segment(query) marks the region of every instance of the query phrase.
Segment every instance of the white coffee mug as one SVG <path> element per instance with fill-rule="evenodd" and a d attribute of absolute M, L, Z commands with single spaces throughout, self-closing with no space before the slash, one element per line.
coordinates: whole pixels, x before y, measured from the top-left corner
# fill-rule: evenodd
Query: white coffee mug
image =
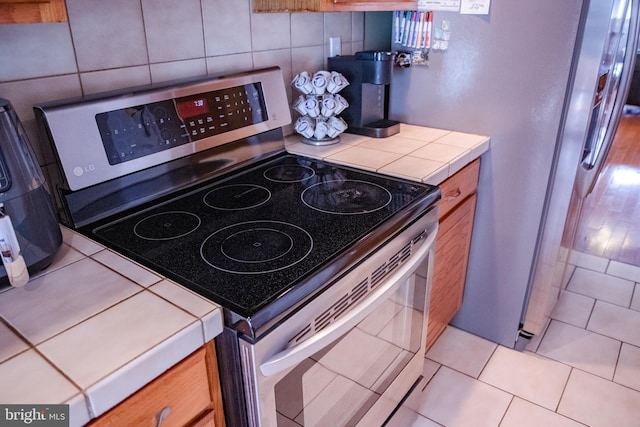
<path fill-rule="evenodd" d="M 335 112 L 337 105 L 336 101 L 333 95 L 325 94 L 322 98 L 321 115 L 325 117 L 331 117 Z"/>
<path fill-rule="evenodd" d="M 297 120 L 294 126 L 296 132 L 303 136 L 307 138 L 312 138 L 314 134 L 314 125 L 313 120 L 308 117 L 304 116 L 297 119 Z"/>
<path fill-rule="evenodd" d="M 324 94 L 328 84 L 329 84 L 329 80 L 331 76 L 331 73 L 327 71 L 322 70 L 315 73 L 312 79 L 313 90 L 316 95 L 320 95 Z"/>
<path fill-rule="evenodd" d="M 314 137 L 319 140 L 324 139 L 327 134 L 329 130 L 329 127 L 327 123 L 323 120 L 318 119 L 316 122 L 314 134 Z"/>
<path fill-rule="evenodd" d="M 304 105 L 306 110 L 309 117 L 314 118 L 318 117 L 320 114 L 320 106 L 318 101 L 315 96 L 308 96 L 305 101 Z"/>
<path fill-rule="evenodd" d="M 338 117 L 331 117 L 328 121 L 329 128 L 327 132 L 327 135 L 332 138 L 336 137 L 347 129 L 347 124 L 342 118 Z"/>
<path fill-rule="evenodd" d="M 299 112 L 303 116 L 307 114 L 307 111 L 305 105 L 306 98 L 302 95 L 300 95 L 294 102 L 292 106 L 295 110 Z"/>
<path fill-rule="evenodd" d="M 339 114 L 346 109 L 349 105 L 347 101 L 344 97 L 339 94 L 333 95 L 336 102 L 336 107 L 333 114 L 337 115 Z"/>
<path fill-rule="evenodd" d="M 309 94 L 313 93 L 314 88 L 313 87 L 309 73 L 307 71 L 303 71 L 295 76 L 291 84 L 297 89 L 304 94 Z"/>
<path fill-rule="evenodd" d="M 330 93 L 335 94 L 337 93 L 349 84 L 348 80 L 340 73 L 332 70 L 327 87 L 327 91 Z"/>

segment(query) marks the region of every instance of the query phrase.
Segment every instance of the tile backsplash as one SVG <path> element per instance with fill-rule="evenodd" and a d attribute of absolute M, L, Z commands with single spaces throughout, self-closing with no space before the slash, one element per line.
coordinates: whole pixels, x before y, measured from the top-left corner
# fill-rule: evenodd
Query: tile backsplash
<path fill-rule="evenodd" d="M 0 25 L 0 98 L 9 99 L 23 123 L 42 166 L 50 162 L 40 149 L 32 104 L 185 77 L 231 72 L 276 65 L 281 67 L 287 84 L 301 70 L 314 71 L 326 67 L 329 37 L 341 36 L 343 55 L 364 49 L 364 12 L 322 13 L 273 13 L 255 14 L 251 12 L 251 0 L 66 0 L 69 22 L 60 23 Z"/>

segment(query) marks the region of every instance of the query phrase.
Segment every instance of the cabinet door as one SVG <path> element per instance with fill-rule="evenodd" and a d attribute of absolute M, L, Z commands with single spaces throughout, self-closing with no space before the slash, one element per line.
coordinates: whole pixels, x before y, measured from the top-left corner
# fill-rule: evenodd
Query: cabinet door
<path fill-rule="evenodd" d="M 436 246 L 428 322 L 427 343 L 427 350 L 433 345 L 461 306 L 466 275 L 468 256 L 471 240 L 472 231 L 476 200 L 475 193 L 461 203 L 444 218 L 440 222 Z"/>
<path fill-rule="evenodd" d="M 0 24 L 32 23 L 51 22 L 62 22 L 67 20 L 66 9 L 64 0 L 0 0 Z"/>

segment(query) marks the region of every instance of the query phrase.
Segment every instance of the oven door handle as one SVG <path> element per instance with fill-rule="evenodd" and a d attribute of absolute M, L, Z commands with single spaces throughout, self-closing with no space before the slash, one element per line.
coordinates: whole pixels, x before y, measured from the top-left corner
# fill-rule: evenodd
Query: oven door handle
<path fill-rule="evenodd" d="M 374 311 L 385 300 L 387 295 L 394 291 L 410 277 L 424 260 L 434 244 L 438 227 L 434 227 L 426 239 L 411 259 L 397 270 L 379 287 L 357 306 L 347 312 L 332 324 L 303 342 L 293 347 L 288 348 L 274 355 L 259 366 L 263 376 L 271 376 L 293 367 L 334 341 L 359 324 L 363 319 Z"/>

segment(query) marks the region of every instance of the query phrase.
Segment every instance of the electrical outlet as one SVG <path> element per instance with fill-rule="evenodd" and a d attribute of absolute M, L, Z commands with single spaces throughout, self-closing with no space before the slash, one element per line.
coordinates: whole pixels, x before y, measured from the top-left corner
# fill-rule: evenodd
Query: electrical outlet
<path fill-rule="evenodd" d="M 339 37 L 330 37 L 329 40 L 329 57 L 333 57 L 336 56 L 341 55 L 341 38 Z"/>

